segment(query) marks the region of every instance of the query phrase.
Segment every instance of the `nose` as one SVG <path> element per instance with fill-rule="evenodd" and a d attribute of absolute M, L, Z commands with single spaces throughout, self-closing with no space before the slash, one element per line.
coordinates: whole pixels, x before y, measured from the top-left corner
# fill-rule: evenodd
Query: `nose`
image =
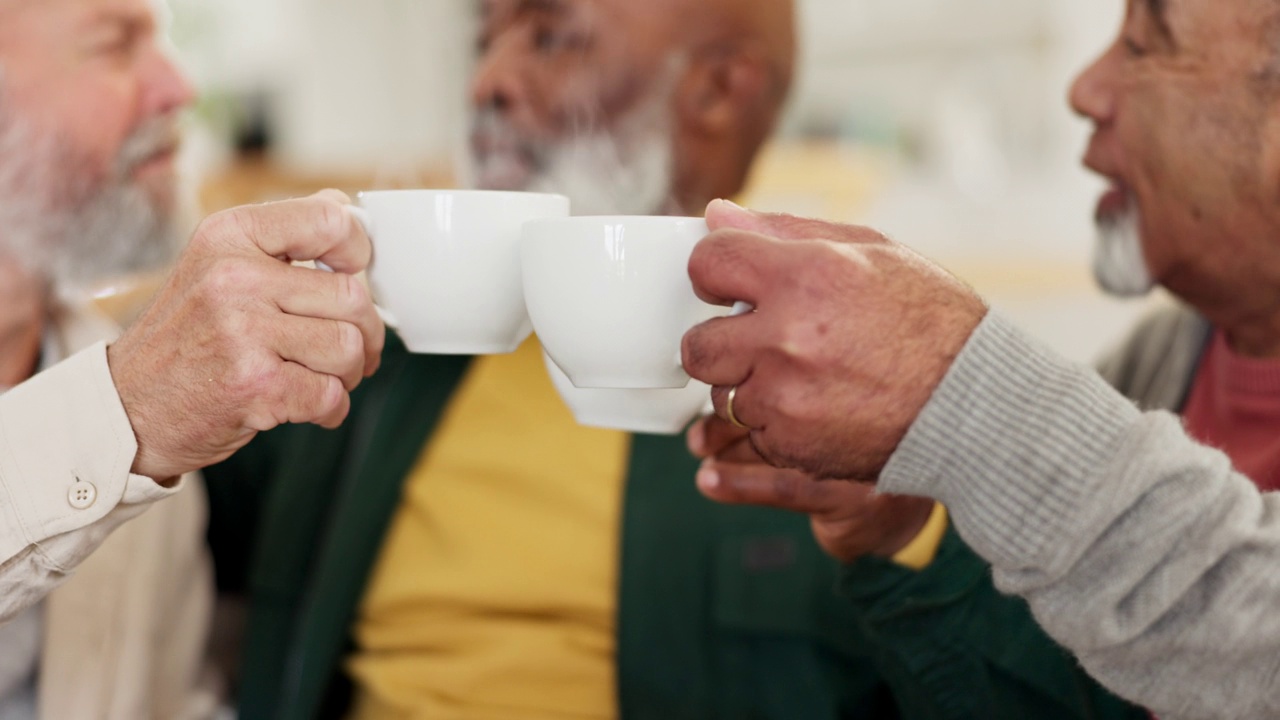
<path fill-rule="evenodd" d="M 1115 111 L 1115 98 L 1114 85 L 1120 50 L 1118 41 L 1083 71 L 1075 80 L 1071 86 L 1068 99 L 1071 107 L 1077 114 L 1098 124 L 1104 124 L 1112 119 Z"/>
<path fill-rule="evenodd" d="M 169 51 L 162 47 L 157 47 L 150 54 L 144 68 L 143 97 L 143 110 L 147 116 L 169 114 L 183 109 L 192 104 L 196 96 L 195 89 L 185 72 L 181 70 Z"/>
<path fill-rule="evenodd" d="M 479 59 L 472 79 L 471 98 L 474 109 L 480 110 L 487 109 L 505 113 L 519 105 L 524 100 L 524 90 L 517 38 L 511 37 L 514 33 L 508 33 L 492 40 Z"/>

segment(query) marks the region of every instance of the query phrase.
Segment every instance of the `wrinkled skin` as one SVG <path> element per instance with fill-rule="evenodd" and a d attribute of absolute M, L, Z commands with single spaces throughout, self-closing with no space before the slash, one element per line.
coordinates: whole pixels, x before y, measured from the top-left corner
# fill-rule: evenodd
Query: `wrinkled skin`
<path fill-rule="evenodd" d="M 386 331 L 363 285 L 353 275 L 367 267 L 373 249 L 355 216 L 345 210 L 350 201 L 338 191 L 325 191 L 310 198 L 230 210 L 210 217 L 202 224 L 154 303 L 107 352 L 112 376 L 139 443 L 133 472 L 158 479 L 168 479 L 224 460 L 259 433 L 285 423 L 315 423 L 332 429 L 342 422 L 350 408 L 349 391 L 378 368 Z M 330 273 L 292 265 L 289 261 L 321 260 L 338 272 Z"/>
<path fill-rule="evenodd" d="M 712 385 L 716 413 L 725 420 L 728 390 L 736 386 L 735 416 L 752 429 L 749 440 L 764 459 L 777 466 L 802 470 L 817 477 L 874 481 L 988 309 L 971 289 L 913 252 L 868 229 L 785 216 L 760 215 L 719 201 L 707 209 L 712 234 L 695 249 L 689 268 L 695 289 L 705 301 L 721 304 L 742 300 L 756 306 L 754 314 L 717 319 L 694 328 L 684 337 L 684 366 L 691 376 Z"/>

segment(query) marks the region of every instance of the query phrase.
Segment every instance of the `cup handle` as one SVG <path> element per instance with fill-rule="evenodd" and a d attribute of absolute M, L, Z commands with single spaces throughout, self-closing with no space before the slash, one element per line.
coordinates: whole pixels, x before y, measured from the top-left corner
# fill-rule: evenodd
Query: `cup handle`
<path fill-rule="evenodd" d="M 373 237 L 373 224 L 372 217 L 367 210 L 354 205 L 346 205 L 346 209 L 361 225 L 368 236 Z M 387 310 L 375 304 L 375 310 L 384 324 L 393 329 L 398 329 L 400 324 L 396 318 Z M 315 261 L 315 268 L 325 272 L 333 273 L 335 271 L 323 262 Z"/>

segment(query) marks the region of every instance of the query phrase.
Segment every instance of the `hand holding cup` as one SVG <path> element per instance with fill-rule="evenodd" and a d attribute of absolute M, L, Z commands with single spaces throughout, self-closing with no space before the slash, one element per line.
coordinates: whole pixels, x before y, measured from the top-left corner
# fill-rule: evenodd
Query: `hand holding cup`
<path fill-rule="evenodd" d="M 757 310 L 743 317 L 710 320 L 686 334 L 683 346 L 684 364 L 691 376 L 712 385 L 717 414 L 728 421 L 728 400 L 733 396 L 733 418 L 751 428 L 750 441 L 770 464 L 804 471 L 819 478 L 850 478 L 873 483 L 988 309 L 970 288 L 917 254 L 870 229 L 791 217 L 757 214 L 719 200 L 708 207 L 708 223 L 713 232 L 694 252 L 688 268 L 699 296 L 710 303 L 751 302 Z"/>
<path fill-rule="evenodd" d="M 379 366 L 385 330 L 363 285 L 353 276 L 366 268 L 371 254 L 370 240 L 348 209 L 350 200 L 338 191 L 325 191 L 305 199 L 234 209 L 210 217 L 201 224 L 165 285 L 136 323 L 107 352 L 112 376 L 139 443 L 133 472 L 163 480 L 224 460 L 258 433 L 285 423 L 313 423 L 334 428 L 343 421 L 350 407 L 348 393 Z M 323 262 L 338 272 L 328 273 L 291 264 L 311 260 Z"/>

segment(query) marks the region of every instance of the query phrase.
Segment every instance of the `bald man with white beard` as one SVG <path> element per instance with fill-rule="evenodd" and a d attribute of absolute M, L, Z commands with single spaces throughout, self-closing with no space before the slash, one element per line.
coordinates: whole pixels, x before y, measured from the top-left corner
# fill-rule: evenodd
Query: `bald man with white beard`
<path fill-rule="evenodd" d="M 180 141 L 176 115 L 192 101 L 192 88 L 169 58 L 154 5 L 148 0 L 0 0 L 0 623 L 0 705 L 4 720 L 207 718 L 216 708 L 216 690 L 203 670 L 213 583 L 204 542 L 205 500 L 195 470 L 223 459 L 258 432 L 288 421 L 338 424 L 349 406 L 348 391 L 377 366 L 384 331 L 366 294 L 350 275 L 368 264 L 370 242 L 344 208 L 348 199 L 332 191 L 304 200 L 226 212 L 203 223 L 179 259 L 173 159 Z M 102 278 L 166 267 L 177 258 L 176 268 L 151 307 L 128 333 L 94 310 L 83 289 Z M 276 257 L 333 261 L 337 275 L 295 268 Z"/>
<path fill-rule="evenodd" d="M 480 62 L 472 77 L 473 126 L 470 161 L 464 174 L 469 185 L 487 189 L 561 193 L 572 198 L 574 214 L 699 214 L 711 199 L 736 195 L 743 188 L 757 152 L 772 131 L 789 91 L 795 63 L 794 9 L 790 0 L 656 0 L 639 7 L 612 1 L 483 0 Z"/>

